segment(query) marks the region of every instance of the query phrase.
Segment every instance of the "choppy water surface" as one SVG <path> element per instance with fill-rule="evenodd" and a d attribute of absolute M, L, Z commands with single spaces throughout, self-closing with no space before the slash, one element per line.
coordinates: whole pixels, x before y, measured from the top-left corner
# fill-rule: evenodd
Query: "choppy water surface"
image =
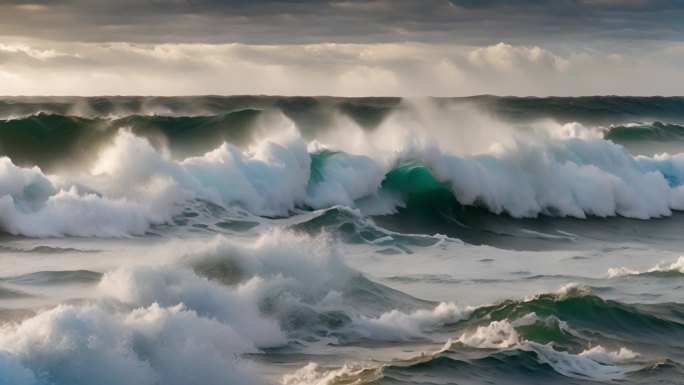
<path fill-rule="evenodd" d="M 378 384 L 681 383 L 684 373 L 684 264 L 682 235 L 684 202 L 684 108 L 683 98 L 501 98 L 489 96 L 455 99 L 208 97 L 182 98 L 0 98 L 0 338 L 0 384 Z"/>

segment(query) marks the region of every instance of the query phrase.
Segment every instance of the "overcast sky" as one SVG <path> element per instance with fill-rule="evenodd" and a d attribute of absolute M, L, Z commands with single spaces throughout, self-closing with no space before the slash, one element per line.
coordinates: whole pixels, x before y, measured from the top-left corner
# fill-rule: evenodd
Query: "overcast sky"
<path fill-rule="evenodd" d="M 370 95 L 411 96 L 461 96 L 477 94 L 519 95 L 684 95 L 684 0 L 305 0 L 267 1 L 229 0 L 0 0 L 0 95 L 131 95 L 250 94 L 366 96 Z"/>

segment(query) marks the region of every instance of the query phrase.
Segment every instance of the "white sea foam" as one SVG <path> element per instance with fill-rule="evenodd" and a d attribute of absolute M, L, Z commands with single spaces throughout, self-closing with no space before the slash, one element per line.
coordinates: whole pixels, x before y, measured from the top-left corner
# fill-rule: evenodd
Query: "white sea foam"
<path fill-rule="evenodd" d="M 464 204 L 481 204 L 494 213 L 506 212 L 515 217 L 532 217 L 541 213 L 582 218 L 591 215 L 602 217 L 618 215 L 642 219 L 672 215 L 670 210 L 684 207 L 684 189 L 678 186 L 670 187 L 664 175 L 675 171 L 678 181 L 684 166 L 682 157 L 634 158 L 621 147 L 610 142 L 597 139 L 585 140 L 572 138 L 544 144 L 532 143 L 520 140 L 510 147 L 502 147 L 498 153 L 467 157 L 459 157 L 445 154 L 438 149 L 424 152 L 423 162 L 431 167 L 438 179 L 449 182 L 458 200 Z"/>
<path fill-rule="evenodd" d="M 649 269 L 648 272 L 675 272 L 684 273 L 684 256 L 680 256 L 676 262 L 670 263 L 662 263 Z"/>
<path fill-rule="evenodd" d="M 478 327 L 475 330 L 464 333 L 459 337 L 458 342 L 468 346 L 480 348 L 495 349 L 506 349 L 518 345 L 518 334 L 511 324 L 504 320 L 502 321 L 494 321 L 487 325 Z"/>
<path fill-rule="evenodd" d="M 662 262 L 650 268 L 643 272 L 640 272 L 636 270 L 625 267 L 615 268 L 609 268 L 606 275 L 607 278 L 616 278 L 631 275 L 638 275 L 646 273 L 665 273 L 669 272 L 676 273 L 684 273 L 684 256 L 680 256 L 676 261 L 670 263 L 668 262 Z"/>
<path fill-rule="evenodd" d="M 88 192 L 81 193 L 76 186 L 62 187 L 44 176 L 39 168 L 26 169 L 15 166 L 7 157 L 0 159 L 0 227 L 10 233 L 41 237 L 70 235 L 83 236 L 102 236 L 113 237 L 144 233 L 151 223 L 158 223 L 166 219 L 164 215 L 153 212 L 152 207 L 122 198 L 108 198 Z"/>
<path fill-rule="evenodd" d="M 394 310 L 382 314 L 376 318 L 365 317 L 363 316 L 355 320 L 353 326 L 356 332 L 369 338 L 393 341 L 398 341 L 424 337 L 426 332 L 434 331 L 440 327 L 456 322 L 465 318 L 472 312 L 473 308 L 462 308 L 452 303 L 441 303 L 432 310 L 424 309 L 409 313 Z"/>
<path fill-rule="evenodd" d="M 586 295 L 590 293 L 591 289 L 587 286 L 580 283 L 574 282 L 571 282 L 564 284 L 557 289 L 554 293 L 559 301 L 569 297 Z M 529 302 L 538 299 L 542 295 L 544 295 L 544 293 L 538 294 L 527 295 L 524 299 L 525 302 Z"/>
<path fill-rule="evenodd" d="M 626 276 L 631 275 L 638 275 L 639 273 L 638 271 L 624 267 L 620 267 L 618 268 L 609 268 L 606 274 L 607 279 L 608 278 L 614 278 Z"/>
<path fill-rule="evenodd" d="M 459 201 L 464 204 L 480 204 L 495 213 L 506 212 L 516 217 L 533 217 L 541 213 L 582 218 L 591 215 L 603 217 L 618 215 L 643 219 L 671 215 L 671 210 L 684 207 L 684 190 L 680 186 L 684 169 L 684 158 L 678 156 L 634 157 L 622 147 L 604 139 L 601 135 L 577 123 L 560 124 L 553 122 L 541 122 L 535 126 L 534 135 L 523 135 L 511 127 L 463 106 L 438 108 L 424 101 L 404 101 L 403 107 L 390 116 L 376 129 L 369 133 L 357 127 L 348 119 L 339 124 L 341 129 L 329 134 L 328 145 L 352 153 L 370 156 L 380 164 L 391 166 L 402 159 L 418 160 L 431 169 L 439 180 L 450 183 Z"/>
<path fill-rule="evenodd" d="M 342 368 L 326 368 L 312 362 L 292 374 L 285 375 L 280 383 L 283 385 L 327 385 L 339 383 L 345 383 L 351 380 L 355 384 L 361 384 L 382 378 L 383 365 L 364 365 L 352 363 L 346 363 Z"/>
<path fill-rule="evenodd" d="M 607 364 L 618 362 L 622 362 L 635 359 L 640 355 L 622 346 L 618 351 L 608 351 L 604 348 L 600 346 L 597 346 L 590 349 L 583 351 L 578 355 L 590 358 L 595 361 L 602 363 Z"/>
<path fill-rule="evenodd" d="M 410 312 L 390 311 L 375 318 L 359 315 L 342 294 L 350 284 L 358 284 L 359 274 L 342 263 L 325 238 L 304 237 L 274 230 L 256 239 L 235 240 L 220 236 L 209 239 L 175 240 L 146 250 L 150 255 L 143 261 L 106 272 L 97 286 L 97 293 L 87 302 L 60 305 L 15 324 L 0 326 L 0 366 L 16 384 L 173 384 L 199 383 L 208 384 L 251 384 L 265 382 L 243 357 L 245 353 L 259 354 L 262 348 L 280 346 L 301 337 L 308 342 L 327 326 L 318 324 L 315 314 L 335 311 L 348 315 L 349 321 L 335 332 L 340 335 L 391 341 L 420 338 L 442 326 L 462 319 L 470 311 L 451 304 L 440 304 L 436 308 Z"/>
<path fill-rule="evenodd" d="M 441 350 L 425 353 L 405 363 L 415 363 L 458 348 L 458 344 L 472 348 L 502 350 L 517 350 L 534 352 L 536 360 L 543 364 L 548 364 L 557 372 L 568 377 L 601 381 L 611 381 L 623 379 L 628 373 L 640 370 L 647 364 L 638 360 L 640 355 L 624 347 L 612 352 L 599 345 L 576 354 L 554 349 L 553 344 L 543 344 L 523 339 L 514 328 L 529 321 L 540 320 L 536 315 L 530 315 L 521 322 L 516 321 L 512 323 L 506 320 L 496 321 L 465 332 L 455 341 L 450 339 Z M 280 383 L 285 385 L 304 384 L 323 385 L 332 384 L 347 380 L 362 383 L 382 377 L 385 363 L 362 364 L 347 362 L 342 368 L 326 368 L 312 362 L 292 374 L 284 376 Z M 402 365 L 403 361 L 392 361 L 393 365 Z"/>
<path fill-rule="evenodd" d="M 542 363 L 549 364 L 553 369 L 559 373 L 569 377 L 582 378 L 590 378 L 595 380 L 604 381 L 619 380 L 624 378 L 628 373 L 642 369 L 644 365 L 636 364 L 630 364 L 628 361 L 638 356 L 626 348 L 621 348 L 616 352 L 610 352 L 599 346 L 584 351 L 578 354 L 573 354 L 563 351 L 556 350 L 549 344 L 545 345 L 533 342 L 524 342 L 521 347 L 524 350 L 533 351 L 537 353 L 537 359 Z"/>
<path fill-rule="evenodd" d="M 384 172 L 369 158 L 338 153 L 326 159 L 321 170 L 322 181 L 310 186 L 310 156 L 302 139 L 296 135 L 280 135 L 263 139 L 244 152 L 229 144 L 225 144 L 201 157 L 189 158 L 181 162 L 172 161 L 168 154 L 156 150 L 144 139 L 124 130 L 117 135 L 111 146 L 105 149 L 89 172 L 78 178 L 77 182 L 89 188 L 79 189 L 58 177 L 47 177 L 37 168 L 27 169 L 16 166 L 7 158 L 0 159 L 0 226 L 7 232 L 31 236 L 93 236 L 112 237 L 143 234 L 151 225 L 170 221 L 171 216 L 181 211 L 184 202 L 193 199 L 205 199 L 223 206 L 240 205 L 254 214 L 265 216 L 285 216 L 300 206 L 323 208 L 338 204 L 354 206 L 354 200 L 374 194 L 382 179 Z"/>
<path fill-rule="evenodd" d="M 599 345 L 576 354 L 555 349 L 552 343 L 544 344 L 523 339 L 517 332 L 513 323 L 503 320 L 501 321 L 493 321 L 485 326 L 479 326 L 474 330 L 466 331 L 458 338 L 457 342 L 470 347 L 489 349 L 518 349 L 526 351 L 532 351 L 536 353 L 536 359 L 541 363 L 548 364 L 557 372 L 568 377 L 587 378 L 602 381 L 619 380 L 629 373 L 643 368 L 643 363 L 633 361 L 640 356 L 629 349 L 622 347 L 616 351 L 610 351 Z M 452 349 L 454 344 L 451 340 L 446 349 Z"/>
<path fill-rule="evenodd" d="M 106 273 L 98 286 L 98 296 L 84 304 L 60 305 L 14 325 L 6 324 L 0 328 L 0 367 L 3 379 L 15 384 L 183 384 L 192 383 L 215 384 L 252 384 L 265 382 L 240 356 L 246 353 L 259 353 L 262 348 L 285 344 L 289 339 L 279 325 L 279 312 L 288 310 L 291 297 L 300 302 L 320 303 L 355 273 L 337 261 L 323 242 L 280 233 L 266 234 L 255 244 L 242 244 L 219 237 L 211 241 L 175 241 L 147 251 L 158 255 L 143 266 L 124 266 Z M 193 270 L 206 263 L 222 264 L 240 269 L 236 280 L 222 284 L 198 275 Z M 272 304 L 275 314 L 265 314 L 261 308 L 265 300 Z"/>
<path fill-rule="evenodd" d="M 243 337 L 230 325 L 198 314 L 180 305 L 164 307 L 154 303 L 148 307 L 138 308 L 128 312 L 111 312 L 101 305 L 80 306 L 59 306 L 26 321 L 17 327 L 3 330 L 0 336 L 0 347 L 11 352 L 44 383 L 73 384 L 121 384 L 153 384 L 157 383 L 184 384 L 196 381 L 209 384 L 225 383 L 226 379 L 235 384 L 249 384 L 256 380 L 256 376 L 239 363 L 238 354 L 249 352 L 258 352 L 258 346 Z"/>

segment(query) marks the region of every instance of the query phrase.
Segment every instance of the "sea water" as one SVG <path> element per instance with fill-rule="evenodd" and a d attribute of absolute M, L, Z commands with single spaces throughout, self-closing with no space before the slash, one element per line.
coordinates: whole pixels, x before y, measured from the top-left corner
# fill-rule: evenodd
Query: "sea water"
<path fill-rule="evenodd" d="M 506 98 L 487 96 L 453 99 L 238 97 L 202 97 L 4 98 L 0 100 L 0 346 L 0 384 L 380 384 L 681 383 L 684 376 L 684 265 L 682 231 L 684 224 L 684 98 L 611 97 L 563 98 Z"/>

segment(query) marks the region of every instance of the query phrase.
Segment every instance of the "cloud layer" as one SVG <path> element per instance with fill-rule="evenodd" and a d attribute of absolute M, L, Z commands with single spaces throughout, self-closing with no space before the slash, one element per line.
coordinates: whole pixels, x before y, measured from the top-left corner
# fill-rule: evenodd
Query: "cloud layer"
<path fill-rule="evenodd" d="M 611 39 L 680 40 L 684 31 L 684 0 L 522 0 L 513 2 L 502 0 L 317 0 L 151 0 L 147 1 L 127 0 L 114 1 L 100 0 L 36 0 L 32 2 L 18 0 L 0 1 L 0 21 L 3 36 L 27 36 L 52 40 L 101 42 L 122 41 L 141 43 L 186 43 L 309 44 L 325 42 L 361 43 L 410 41 L 477 44 L 505 39 L 516 44 L 524 42 L 537 45 L 551 36 L 556 40 L 570 42 Z"/>
<path fill-rule="evenodd" d="M 271 1 L 221 0 L 151 0 L 147 1 L 63 0 L 0 0 L 0 95 L 35 94 L 152 94 L 163 95 L 196 94 L 373 95 L 416 95 L 457 96 L 487 93 L 507 95 L 682 94 L 684 58 L 684 0 L 563 0 L 559 1 L 447 0 L 300 0 Z"/>
<path fill-rule="evenodd" d="M 252 94 L 374 96 L 389 95 L 416 96 L 422 95 L 457 96 L 487 93 L 506 95 L 676 94 L 682 90 L 680 71 L 684 62 L 684 50 L 677 44 L 653 44 L 648 58 L 587 49 L 562 56 L 536 46 L 518 46 L 502 43 L 481 47 L 417 43 L 276 45 L 216 44 L 38 43 L 33 45 L 19 44 L 0 44 L 0 82 L 3 94 L 91 95 L 110 94 L 168 95 L 193 94 Z"/>

